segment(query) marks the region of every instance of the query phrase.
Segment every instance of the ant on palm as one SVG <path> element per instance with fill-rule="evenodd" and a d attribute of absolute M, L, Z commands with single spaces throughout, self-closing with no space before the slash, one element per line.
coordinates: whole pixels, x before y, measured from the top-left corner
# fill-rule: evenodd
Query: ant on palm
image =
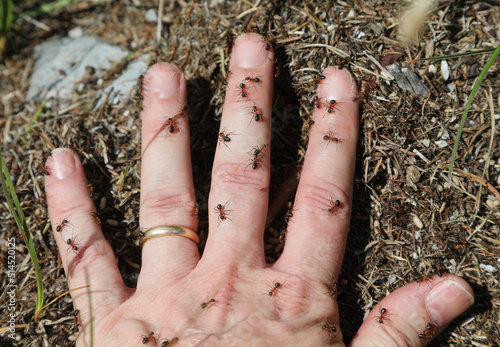
<path fill-rule="evenodd" d="M 336 337 L 336 327 L 328 322 L 323 322 L 321 325 L 322 331 L 326 331 L 328 334 L 330 338 L 333 333 Z"/>
<path fill-rule="evenodd" d="M 203 309 L 207 309 L 214 303 L 215 303 L 216 300 L 213 298 L 208 301 L 201 304 L 200 307 Z"/>
<path fill-rule="evenodd" d="M 385 308 L 379 308 L 379 311 L 380 315 L 375 317 L 374 316 L 375 321 L 379 323 L 380 324 L 384 324 L 384 320 L 386 320 L 390 321 L 390 319 L 386 316 L 391 314 L 387 313 L 387 309 Z"/>
<path fill-rule="evenodd" d="M 278 282 L 276 282 L 275 281 L 274 286 L 268 293 L 269 296 L 275 296 L 277 294 L 278 290 L 279 289 L 283 287 L 283 285 Z"/>
<path fill-rule="evenodd" d="M 146 336 L 142 336 L 142 344 L 146 344 L 151 341 L 156 343 L 156 340 L 154 336 L 155 333 L 152 331 Z"/>
<path fill-rule="evenodd" d="M 170 340 L 168 340 L 168 339 L 162 342 L 161 347 L 173 346 L 175 344 L 179 341 L 179 338 L 177 337 L 175 337 Z"/>

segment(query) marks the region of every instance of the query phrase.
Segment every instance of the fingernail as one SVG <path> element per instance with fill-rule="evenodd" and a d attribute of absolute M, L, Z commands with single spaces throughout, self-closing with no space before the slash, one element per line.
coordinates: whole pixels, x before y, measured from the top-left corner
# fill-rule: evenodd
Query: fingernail
<path fill-rule="evenodd" d="M 427 310 L 430 316 L 439 326 L 443 326 L 449 323 L 468 308 L 474 303 L 474 297 L 459 283 L 455 281 L 447 280 L 434 287 L 429 293 L 426 298 L 426 304 Z"/>
<path fill-rule="evenodd" d="M 57 179 L 62 180 L 69 176 L 75 171 L 76 167 L 76 160 L 77 160 L 73 151 L 67 148 L 57 148 L 52 151 L 50 158 L 50 166 L 51 172 Z"/>
<path fill-rule="evenodd" d="M 166 63 L 158 63 L 151 68 L 148 72 L 148 85 L 147 92 L 151 92 L 155 93 L 158 98 L 163 99 L 170 97 L 178 93 L 180 88 L 180 79 L 182 72 L 174 65 Z"/>
<path fill-rule="evenodd" d="M 266 44 L 262 36 L 257 34 L 243 34 L 237 38 L 233 47 L 231 61 L 239 67 L 242 68 L 252 68 L 257 67 L 269 60 L 273 51 L 265 49 Z"/>
<path fill-rule="evenodd" d="M 322 74 L 326 77 L 320 81 L 317 93 L 318 97 L 328 100 L 340 100 L 351 97 L 357 95 L 353 78 L 350 72 L 345 69 L 341 69 L 330 67 L 323 71 Z"/>

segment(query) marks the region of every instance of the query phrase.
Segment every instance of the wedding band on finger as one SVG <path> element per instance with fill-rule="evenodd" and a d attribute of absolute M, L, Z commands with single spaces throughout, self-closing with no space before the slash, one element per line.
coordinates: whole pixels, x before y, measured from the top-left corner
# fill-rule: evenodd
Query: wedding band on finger
<path fill-rule="evenodd" d="M 151 228 L 144 232 L 144 235 L 140 241 L 141 249 L 147 241 L 157 237 L 168 236 L 181 236 L 190 239 L 198 245 L 199 243 L 199 238 L 197 234 L 192 230 L 186 227 L 177 225 L 168 225 L 164 226 L 159 226 Z"/>

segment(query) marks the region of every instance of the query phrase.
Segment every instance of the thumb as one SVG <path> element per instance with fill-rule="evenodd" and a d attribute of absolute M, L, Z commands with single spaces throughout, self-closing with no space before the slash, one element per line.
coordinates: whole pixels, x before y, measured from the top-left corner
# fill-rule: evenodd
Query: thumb
<path fill-rule="evenodd" d="M 374 307 L 352 340 L 350 346 L 425 346 L 445 328 L 450 322 L 474 303 L 473 289 L 462 279 L 454 275 L 446 274 L 441 277 L 435 276 L 428 280 L 419 283 L 414 282 L 396 290 Z"/>

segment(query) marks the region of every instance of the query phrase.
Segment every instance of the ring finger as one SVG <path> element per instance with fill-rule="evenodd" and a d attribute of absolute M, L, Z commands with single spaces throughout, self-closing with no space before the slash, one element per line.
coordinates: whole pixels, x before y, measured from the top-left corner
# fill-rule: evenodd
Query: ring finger
<path fill-rule="evenodd" d="M 186 94 L 186 83 L 183 72 L 175 66 L 167 63 L 157 63 L 150 68 L 143 80 L 142 144 L 140 226 L 143 231 L 159 226 L 170 225 L 180 225 L 196 231 L 197 227 L 197 218 L 195 214 L 196 203 L 192 177 L 189 133 Z M 145 271 L 141 271 L 138 283 L 138 290 L 152 281 L 156 283 L 163 278 L 173 279 L 184 276 L 190 270 L 195 267 L 199 257 L 197 245 L 186 237 L 155 237 L 144 244 L 142 260 Z"/>

